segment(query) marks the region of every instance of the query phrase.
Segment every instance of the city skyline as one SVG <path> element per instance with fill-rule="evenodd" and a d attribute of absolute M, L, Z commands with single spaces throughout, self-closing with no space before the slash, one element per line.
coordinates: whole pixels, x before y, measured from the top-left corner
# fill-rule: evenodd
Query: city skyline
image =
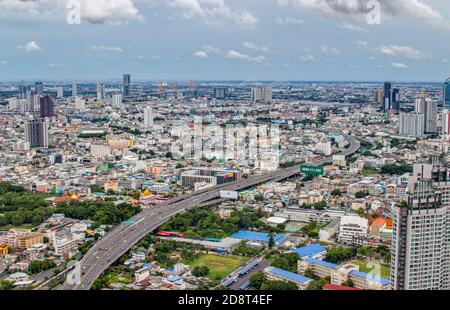
<path fill-rule="evenodd" d="M 450 31 L 450 24 L 446 21 L 450 7 L 443 0 L 381 1 L 381 24 L 370 25 L 367 20 L 366 1 L 360 0 L 347 4 L 301 0 L 266 0 L 263 4 L 254 0 L 240 1 L 177 0 L 171 3 L 161 0 L 129 0 L 113 1 L 106 7 L 103 0 L 92 3 L 81 1 L 81 25 L 67 24 L 67 1 L 58 0 L 42 1 L 30 1 L 2 0 L 0 4 L 0 39 L 0 80 L 116 79 L 120 79 L 123 72 L 130 72 L 135 80 L 195 80 L 294 81 L 419 81 L 442 82 L 450 75 L 448 53 L 450 45 L 440 38 Z"/>

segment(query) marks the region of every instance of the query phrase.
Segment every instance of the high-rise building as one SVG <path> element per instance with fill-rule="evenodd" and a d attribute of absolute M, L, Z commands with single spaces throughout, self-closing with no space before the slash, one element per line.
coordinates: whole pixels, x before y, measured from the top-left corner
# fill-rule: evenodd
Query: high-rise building
<path fill-rule="evenodd" d="M 63 98 L 64 96 L 64 90 L 62 86 L 58 86 L 56 90 L 56 97 L 59 98 Z"/>
<path fill-rule="evenodd" d="M 79 97 L 76 97 L 75 100 L 75 107 L 80 110 L 84 110 L 86 107 L 86 101 L 83 99 Z"/>
<path fill-rule="evenodd" d="M 226 90 L 227 92 L 226 88 L 222 87 L 215 87 L 214 90 L 214 98 L 217 99 L 225 99 L 226 95 Z"/>
<path fill-rule="evenodd" d="M 425 132 L 428 133 L 436 133 L 437 131 L 437 103 L 430 98 L 426 98 L 425 101 Z"/>
<path fill-rule="evenodd" d="M 399 111 L 400 109 L 400 89 L 398 88 L 393 88 L 391 92 L 391 104 L 389 109 L 392 110 Z"/>
<path fill-rule="evenodd" d="M 112 97 L 112 103 L 114 107 L 120 107 L 122 104 L 123 99 L 122 94 L 114 94 Z"/>
<path fill-rule="evenodd" d="M 425 130 L 425 115 L 421 113 L 413 112 L 411 113 L 400 113 L 400 118 L 399 135 L 403 136 L 414 137 L 419 138 L 424 136 Z"/>
<path fill-rule="evenodd" d="M 373 91 L 373 103 L 377 104 L 381 104 L 382 96 L 382 91 L 379 89 L 377 89 Z"/>
<path fill-rule="evenodd" d="M 56 114 L 54 114 L 54 110 L 53 101 L 51 97 L 47 95 L 48 96 L 45 96 L 40 98 L 40 117 L 43 118 L 48 117 L 52 117 Z"/>
<path fill-rule="evenodd" d="M 105 89 L 104 84 L 99 83 L 98 85 L 97 83 L 97 90 L 96 88 L 97 96 L 97 100 L 103 100 L 105 97 Z"/>
<path fill-rule="evenodd" d="M 450 109 L 450 78 L 449 78 L 444 82 L 443 89 L 443 107 L 449 109 Z"/>
<path fill-rule="evenodd" d="M 436 175 L 436 167 L 432 165 L 416 165 L 414 169 L 414 175 L 409 177 L 406 201 L 395 205 L 393 212 L 393 233 L 391 253 L 391 282 L 394 290 L 450 290 L 450 261 L 449 257 L 450 243 L 450 205 L 442 203 L 442 191 L 434 184 L 436 178 L 446 177 L 447 173 L 439 173 L 446 169 L 440 169 Z"/>
<path fill-rule="evenodd" d="M 442 134 L 446 135 L 450 135 L 450 112 L 448 109 L 444 109 L 442 115 Z"/>
<path fill-rule="evenodd" d="M 270 87 L 256 87 L 251 89 L 251 99 L 253 102 L 264 101 L 272 101 L 272 88 Z"/>
<path fill-rule="evenodd" d="M 47 119 L 35 119 L 27 122 L 25 126 L 25 136 L 26 142 L 30 143 L 30 147 L 41 147 L 45 148 L 48 147 L 48 130 L 49 124 Z"/>
<path fill-rule="evenodd" d="M 384 84 L 383 101 L 381 107 L 381 109 L 382 111 L 386 111 L 390 109 L 391 105 L 391 89 L 392 85 L 391 82 L 385 82 Z"/>
<path fill-rule="evenodd" d="M 153 126 L 153 111 L 152 107 L 148 106 L 149 107 L 144 108 L 144 125 L 147 129 L 148 128 Z"/>
<path fill-rule="evenodd" d="M 131 75 L 129 74 L 124 74 L 123 77 L 123 96 L 126 97 L 130 96 L 131 79 Z"/>
<path fill-rule="evenodd" d="M 43 83 L 41 82 L 36 82 L 35 85 L 35 94 L 38 95 L 42 96 L 43 94 Z"/>
<path fill-rule="evenodd" d="M 73 81 L 72 84 L 72 97 L 74 97 L 74 98 L 78 96 L 78 88 L 77 81 Z"/>
<path fill-rule="evenodd" d="M 27 86 L 23 85 L 25 84 L 20 84 L 19 87 L 19 98 L 22 99 L 26 99 L 27 97 Z"/>

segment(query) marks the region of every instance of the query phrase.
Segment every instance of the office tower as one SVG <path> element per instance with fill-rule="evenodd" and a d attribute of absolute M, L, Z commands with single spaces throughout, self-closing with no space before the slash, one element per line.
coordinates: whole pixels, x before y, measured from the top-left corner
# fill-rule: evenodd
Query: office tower
<path fill-rule="evenodd" d="M 26 142 L 28 142 L 32 148 L 37 147 L 41 147 L 45 148 L 48 147 L 48 130 L 49 124 L 47 119 L 34 119 L 27 122 L 25 126 L 25 136 Z"/>
<path fill-rule="evenodd" d="M 219 99 L 225 99 L 226 95 L 226 88 L 221 87 L 218 87 L 214 88 L 214 98 Z"/>
<path fill-rule="evenodd" d="M 394 290 L 450 290 L 450 262 L 449 258 L 450 234 L 450 207 L 442 202 L 442 192 L 435 186 L 433 178 L 435 168 L 431 165 L 419 165 L 415 167 L 415 174 L 409 178 L 407 192 L 405 201 L 395 206 L 393 212 L 393 233 L 391 253 L 391 281 Z"/>
<path fill-rule="evenodd" d="M 40 110 L 40 102 L 41 96 L 39 95 L 32 95 L 30 98 L 30 103 L 29 108 L 30 106 L 30 111 L 35 112 L 39 112 Z"/>
<path fill-rule="evenodd" d="M 389 82 L 385 82 L 384 84 L 383 101 L 381 106 L 381 110 L 384 111 L 386 111 L 390 109 L 391 105 L 391 88 L 392 84 Z"/>
<path fill-rule="evenodd" d="M 77 83 L 78 82 L 74 81 L 72 83 L 72 97 L 74 97 L 74 98 L 78 96 L 78 88 Z"/>
<path fill-rule="evenodd" d="M 97 96 L 97 100 L 101 100 L 105 98 L 105 89 L 104 84 L 97 84 L 97 90 L 96 88 Z"/>
<path fill-rule="evenodd" d="M 120 107 L 122 104 L 123 99 L 121 94 L 114 94 L 112 97 L 112 103 L 114 107 Z"/>
<path fill-rule="evenodd" d="M 38 95 L 42 96 L 43 94 L 43 83 L 41 82 L 36 82 L 35 85 L 35 94 Z"/>
<path fill-rule="evenodd" d="M 130 96 L 131 77 L 131 75 L 129 74 L 124 74 L 123 77 L 123 96 L 126 97 Z"/>
<path fill-rule="evenodd" d="M 400 111 L 400 89 L 396 88 L 393 88 L 391 94 L 391 103 L 390 110 Z"/>
<path fill-rule="evenodd" d="M 251 89 L 251 99 L 253 102 L 264 101 L 272 101 L 272 88 L 270 87 L 256 87 Z"/>
<path fill-rule="evenodd" d="M 382 91 L 379 89 L 377 89 L 373 91 L 373 103 L 377 104 L 381 104 L 382 95 Z"/>
<path fill-rule="evenodd" d="M 149 107 L 144 108 L 144 125 L 147 129 L 148 128 L 153 126 L 153 114 L 152 107 L 148 106 Z"/>
<path fill-rule="evenodd" d="M 19 85 L 19 98 L 22 99 L 26 99 L 27 97 L 27 88 L 24 84 L 20 84 L 22 85 Z"/>
<path fill-rule="evenodd" d="M 447 109 L 450 109 L 450 78 L 449 78 L 444 82 L 443 89 L 443 107 Z"/>
<path fill-rule="evenodd" d="M 60 87 L 57 87 L 56 92 L 56 97 L 59 98 L 63 98 L 64 96 L 64 90 L 62 86 L 58 86 Z"/>
<path fill-rule="evenodd" d="M 421 113 L 413 112 L 411 113 L 401 113 L 400 118 L 399 135 L 403 136 L 414 137 L 419 138 L 424 136 L 425 130 L 425 115 Z"/>
<path fill-rule="evenodd" d="M 56 114 L 54 114 L 54 110 L 53 101 L 51 97 L 47 95 L 48 96 L 45 96 L 40 98 L 40 117 L 43 118 L 48 117 L 52 117 Z"/>
<path fill-rule="evenodd" d="M 445 135 L 450 135 L 450 111 L 446 109 L 444 111 L 443 109 L 442 120 L 442 134 Z"/>
<path fill-rule="evenodd" d="M 424 118 L 425 124 L 425 132 L 428 133 L 436 133 L 437 131 L 437 103 L 430 98 L 426 98 L 424 102 L 425 102 L 424 106 L 425 116 L 425 120 Z"/>

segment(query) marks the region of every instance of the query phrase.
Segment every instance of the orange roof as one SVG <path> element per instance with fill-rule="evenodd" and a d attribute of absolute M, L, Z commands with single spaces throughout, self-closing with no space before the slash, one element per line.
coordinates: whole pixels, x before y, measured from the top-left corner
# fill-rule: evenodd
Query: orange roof
<path fill-rule="evenodd" d="M 373 225 L 381 227 L 382 226 L 386 223 L 385 219 L 378 217 L 380 218 L 376 218 L 372 224 Z"/>
<path fill-rule="evenodd" d="M 386 220 L 386 228 L 388 229 L 392 229 L 393 227 L 393 219 L 388 217 L 384 220 Z"/>

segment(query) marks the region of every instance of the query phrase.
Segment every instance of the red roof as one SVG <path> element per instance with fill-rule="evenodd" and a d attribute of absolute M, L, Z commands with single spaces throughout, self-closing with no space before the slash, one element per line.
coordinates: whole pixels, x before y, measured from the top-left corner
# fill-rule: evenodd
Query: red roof
<path fill-rule="evenodd" d="M 361 290 L 357 288 L 344 286 L 331 284 L 327 284 L 322 288 L 325 290 Z"/>

